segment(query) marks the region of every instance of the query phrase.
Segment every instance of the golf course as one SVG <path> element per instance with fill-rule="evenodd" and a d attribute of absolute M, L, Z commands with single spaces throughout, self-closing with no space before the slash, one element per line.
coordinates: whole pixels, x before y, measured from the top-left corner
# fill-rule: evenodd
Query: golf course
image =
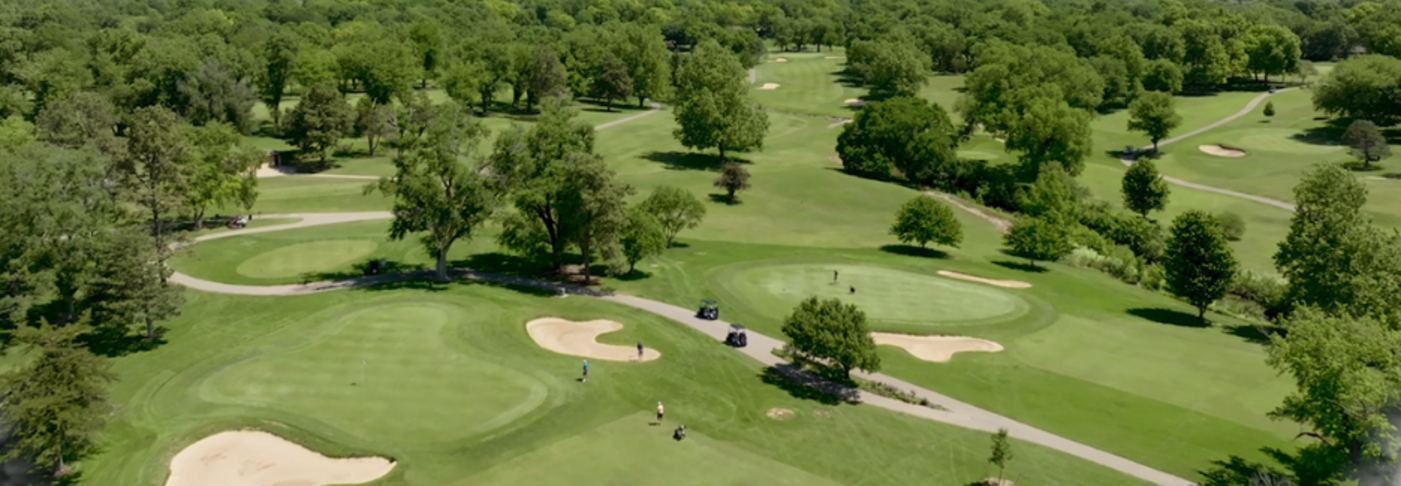
<path fill-rule="evenodd" d="M 697 2 L 342 1 L 256 2 L 117 0 L 105 7 L 23 0 L 0 18 L 0 220 L 0 440 L 7 455 L 0 485 L 236 486 L 721 485 L 1173 486 L 1360 485 L 1401 457 L 1387 414 L 1401 409 L 1400 346 L 1401 186 L 1395 114 L 1345 95 L 1401 80 L 1401 63 L 1386 48 L 1386 7 L 1182 4 L 1173 0 L 1075 5 L 1041 1 Z M 1331 21 L 1350 29 L 1349 45 L 1330 45 Z"/>

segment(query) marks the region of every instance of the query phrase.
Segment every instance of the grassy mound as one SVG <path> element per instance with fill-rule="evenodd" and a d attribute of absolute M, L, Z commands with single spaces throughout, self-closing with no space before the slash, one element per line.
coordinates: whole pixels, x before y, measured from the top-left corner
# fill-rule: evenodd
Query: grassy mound
<path fill-rule="evenodd" d="M 237 267 L 237 272 L 242 275 L 259 279 L 273 279 L 299 276 L 307 273 L 324 271 L 347 265 L 370 255 L 379 246 L 375 241 L 363 240 L 323 240 L 292 245 L 265 252 L 250 258 Z"/>

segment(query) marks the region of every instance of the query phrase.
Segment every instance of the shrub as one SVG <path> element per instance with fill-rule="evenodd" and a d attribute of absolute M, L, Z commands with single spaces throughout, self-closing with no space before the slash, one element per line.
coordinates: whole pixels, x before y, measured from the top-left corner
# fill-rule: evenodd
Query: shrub
<path fill-rule="evenodd" d="M 1115 245 L 1110 247 L 1108 254 L 1102 254 L 1090 248 L 1081 247 L 1074 250 L 1061 261 L 1074 266 L 1097 270 L 1110 275 L 1126 283 L 1137 284 L 1141 281 L 1140 260 L 1126 247 Z"/>
<path fill-rule="evenodd" d="M 1261 306 L 1265 317 L 1272 318 L 1282 312 L 1287 304 L 1284 295 L 1288 284 L 1286 280 L 1277 276 L 1259 273 L 1249 270 L 1242 270 L 1237 272 L 1228 294 L 1253 302 Z"/>
<path fill-rule="evenodd" d="M 1243 218 L 1238 214 L 1228 211 L 1224 211 L 1215 215 L 1217 221 L 1227 239 L 1231 241 L 1238 241 L 1243 237 L 1246 228 L 1246 224 Z"/>
<path fill-rule="evenodd" d="M 1163 255 L 1165 238 L 1162 227 L 1150 220 L 1126 213 L 1119 213 L 1116 223 L 1111 229 L 1107 237 L 1116 244 L 1124 245 L 1130 248 L 1134 254 L 1147 261 L 1155 262 Z"/>

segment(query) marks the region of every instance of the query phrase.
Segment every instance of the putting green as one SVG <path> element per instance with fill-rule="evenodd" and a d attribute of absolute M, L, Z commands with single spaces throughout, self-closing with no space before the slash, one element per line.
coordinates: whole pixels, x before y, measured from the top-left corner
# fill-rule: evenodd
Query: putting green
<path fill-rule="evenodd" d="M 338 239 L 308 242 L 281 247 L 252 257 L 240 264 L 237 269 L 238 273 L 247 277 L 268 279 L 293 277 L 305 274 L 326 271 L 365 257 L 372 253 L 379 246 L 375 241 Z"/>
<path fill-rule="evenodd" d="M 640 485 L 695 485 L 834 486 L 839 483 L 783 463 L 762 457 L 708 437 L 700 430 L 689 429 L 686 440 L 674 441 L 669 434 L 676 424 L 668 423 L 661 427 L 649 426 L 652 416 L 643 413 L 632 415 L 506 461 L 478 476 L 456 484 L 469 485 L 570 484 L 583 486 Z M 630 458 L 620 467 L 619 457 Z"/>
<path fill-rule="evenodd" d="M 1312 144 L 1299 141 L 1291 137 L 1300 133 L 1297 129 L 1285 128 L 1253 128 L 1249 129 L 1232 131 L 1219 134 L 1213 134 L 1213 139 L 1222 140 L 1224 144 L 1250 152 L 1279 152 L 1295 154 L 1328 154 L 1342 152 L 1344 148 L 1340 146 Z"/>
<path fill-rule="evenodd" d="M 772 318 L 780 318 L 789 313 L 802 300 L 811 296 L 826 298 L 836 297 L 859 306 L 872 321 L 915 326 L 947 326 L 987 324 L 1004 321 L 1023 315 L 1029 308 L 1025 301 L 1006 292 L 986 286 L 888 268 L 869 266 L 796 264 L 747 268 L 736 272 L 726 282 L 736 296 Z M 838 282 L 833 282 L 833 270 L 839 271 Z M 850 287 L 855 287 L 856 294 L 850 293 Z"/>
<path fill-rule="evenodd" d="M 426 442 L 448 441 L 478 434 L 507 424 L 543 403 L 547 394 L 544 385 L 533 378 L 485 360 L 471 358 L 443 345 L 445 328 L 467 309 L 452 305 L 417 303 L 369 307 L 342 315 L 312 333 L 302 334 L 303 342 L 247 360 L 235 362 L 212 375 L 199 386 L 200 397 L 210 402 L 272 408 L 312 418 L 362 437 L 411 436 Z M 444 423 L 471 424 L 467 427 L 443 427 Z M 345 309 L 334 309 L 325 315 L 339 315 Z"/>

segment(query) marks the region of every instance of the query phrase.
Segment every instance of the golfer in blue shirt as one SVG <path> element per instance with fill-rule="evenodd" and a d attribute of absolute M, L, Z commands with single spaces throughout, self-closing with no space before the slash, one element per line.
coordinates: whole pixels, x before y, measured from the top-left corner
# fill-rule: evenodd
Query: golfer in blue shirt
<path fill-rule="evenodd" d="M 587 360 L 583 360 L 582 368 L 583 376 L 581 380 L 582 381 L 586 381 L 587 379 L 589 366 Z"/>

